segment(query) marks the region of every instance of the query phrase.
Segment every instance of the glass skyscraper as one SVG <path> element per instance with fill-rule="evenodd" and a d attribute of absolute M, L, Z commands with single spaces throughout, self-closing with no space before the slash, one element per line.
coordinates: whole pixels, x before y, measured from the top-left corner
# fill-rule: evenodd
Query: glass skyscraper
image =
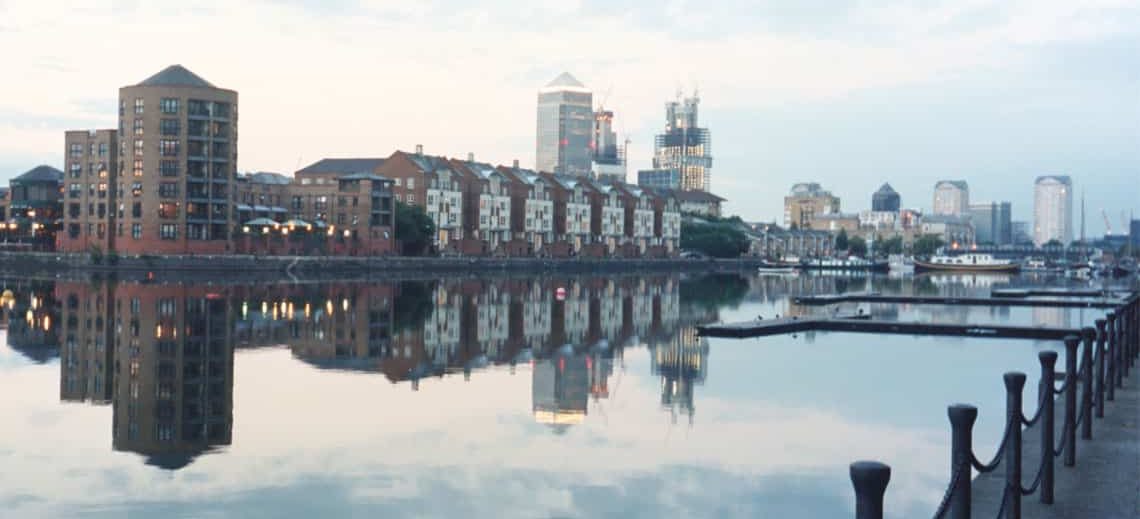
<path fill-rule="evenodd" d="M 698 114 L 699 96 L 695 96 L 666 103 L 666 125 L 664 133 L 658 134 L 655 139 L 655 154 L 653 160 L 653 168 L 659 170 L 676 170 L 679 174 L 680 184 L 672 187 L 687 191 L 710 191 L 712 162 L 711 149 L 711 136 L 709 130 L 698 126 Z"/>
<path fill-rule="evenodd" d="M 593 137 L 594 116 L 591 91 L 568 73 L 563 73 L 539 91 L 537 110 L 536 170 L 575 176 L 590 176 L 595 144 Z"/>

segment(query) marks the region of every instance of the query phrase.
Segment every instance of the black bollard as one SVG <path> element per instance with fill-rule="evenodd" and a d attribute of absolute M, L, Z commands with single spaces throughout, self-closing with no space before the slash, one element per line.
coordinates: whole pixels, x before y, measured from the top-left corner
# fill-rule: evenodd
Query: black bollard
<path fill-rule="evenodd" d="M 952 427 L 951 480 L 955 485 L 951 491 L 949 514 L 950 519 L 969 519 L 971 515 L 972 494 L 971 487 L 972 434 L 972 429 L 977 417 L 977 408 L 973 406 L 964 404 L 956 404 L 948 407 L 948 416 Z M 955 476 L 959 470 L 967 471 L 955 480 Z"/>
<path fill-rule="evenodd" d="M 1006 468 L 1006 488 L 1008 503 L 1005 518 L 1012 519 L 1021 519 L 1021 481 L 1022 463 L 1021 442 L 1022 394 L 1026 378 L 1025 373 L 1015 372 L 1008 372 L 1003 375 L 1003 379 L 1007 392 L 1007 416 L 1010 438 L 1005 447 L 1004 461 Z"/>
<path fill-rule="evenodd" d="M 1098 420 L 1105 416 L 1105 368 L 1108 363 L 1108 359 L 1105 355 L 1105 340 L 1107 339 L 1105 335 L 1105 319 L 1097 319 L 1097 350 L 1096 354 L 1097 378 L 1097 414 Z"/>
<path fill-rule="evenodd" d="M 1042 407 L 1039 427 L 1041 428 L 1041 450 L 1042 468 L 1040 496 L 1040 502 L 1046 504 L 1052 504 L 1054 496 L 1054 455 L 1053 451 L 1054 439 L 1054 403 L 1055 365 L 1057 358 L 1056 352 L 1048 351 L 1039 352 L 1039 359 L 1041 367 Z"/>
<path fill-rule="evenodd" d="M 1079 337 L 1069 335 L 1064 340 L 1066 351 L 1066 377 L 1065 384 L 1066 388 L 1064 396 L 1065 413 L 1063 429 L 1064 451 L 1064 466 L 1075 466 L 1076 442 L 1076 435 L 1077 387 L 1078 383 L 1077 376 L 1077 350 L 1079 342 Z"/>
<path fill-rule="evenodd" d="M 1119 370 L 1119 344 L 1117 330 L 1118 330 L 1117 315 L 1111 311 L 1106 314 L 1106 335 L 1108 352 L 1107 361 L 1108 359 L 1106 389 L 1106 398 L 1109 402 L 1115 400 L 1116 375 Z"/>
<path fill-rule="evenodd" d="M 1082 363 L 1085 368 L 1084 374 L 1080 378 L 1082 387 L 1081 394 L 1081 414 L 1086 417 L 1081 423 L 1081 439 L 1088 440 L 1092 438 L 1092 431 L 1093 377 L 1095 369 L 1093 353 L 1093 340 L 1095 333 L 1093 328 L 1083 328 L 1084 345 L 1082 349 Z"/>
<path fill-rule="evenodd" d="M 884 508 L 883 504 L 885 492 L 890 479 L 890 466 L 874 461 L 857 461 L 850 465 L 850 476 L 856 495 L 856 519 L 882 519 L 884 515 Z"/>

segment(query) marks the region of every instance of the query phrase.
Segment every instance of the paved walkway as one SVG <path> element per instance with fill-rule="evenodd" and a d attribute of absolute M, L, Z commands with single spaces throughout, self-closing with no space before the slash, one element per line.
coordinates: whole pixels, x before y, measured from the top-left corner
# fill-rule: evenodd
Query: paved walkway
<path fill-rule="evenodd" d="M 1140 518 L 1140 373 L 1137 366 L 1125 380 L 1123 390 L 1117 389 L 1115 401 L 1105 401 L 1105 418 L 1093 418 L 1092 440 L 1080 440 L 1078 428 L 1075 467 L 1064 467 L 1062 457 L 1055 458 L 1055 480 L 1054 505 L 1040 504 L 1039 492 L 1022 498 L 1022 518 L 1064 518 L 1133 519 Z M 1005 467 L 1000 465 L 995 472 L 977 476 L 973 482 L 973 516 L 984 518 L 996 517 L 1001 504 Z M 1023 486 L 1030 485 L 1037 473 L 1040 457 L 1040 439 L 1039 426 L 1023 430 Z M 1056 423 L 1055 441 L 1059 442 L 1062 436 L 1063 410 L 1063 397 L 1058 395 L 1055 415 Z M 985 454 L 984 462 L 990 460 L 994 446 L 974 446 Z M 1026 390 L 1026 398 L 1036 398 L 1036 390 Z"/>

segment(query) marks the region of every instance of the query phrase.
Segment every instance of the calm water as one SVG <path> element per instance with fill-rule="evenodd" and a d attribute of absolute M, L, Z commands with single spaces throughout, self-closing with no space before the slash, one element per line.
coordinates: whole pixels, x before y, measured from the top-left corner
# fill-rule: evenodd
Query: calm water
<path fill-rule="evenodd" d="M 450 517 L 852 517 L 853 498 L 846 465 L 861 457 L 884 460 L 895 468 L 886 501 L 895 518 L 930 514 L 948 481 L 949 441 L 945 405 L 968 401 L 981 409 L 974 442 L 985 458 L 997 444 L 1004 404 L 1001 373 L 1021 369 L 1036 383 L 1036 352 L 1059 346 L 1049 342 L 815 333 L 744 340 L 703 339 L 695 334 L 695 324 L 821 311 L 789 305 L 789 296 L 869 290 L 891 293 L 985 295 L 994 285 L 1048 283 L 1038 280 L 974 277 L 890 278 L 687 276 L 457 280 L 420 283 L 227 286 L 9 282 L 0 331 L 0 407 L 5 418 L 0 438 L 0 516 L 295 517 L 319 516 Z M 1076 327 L 1088 325 L 1103 312 L 1090 310 L 875 305 L 862 307 L 883 318 L 931 322 L 975 322 Z"/>

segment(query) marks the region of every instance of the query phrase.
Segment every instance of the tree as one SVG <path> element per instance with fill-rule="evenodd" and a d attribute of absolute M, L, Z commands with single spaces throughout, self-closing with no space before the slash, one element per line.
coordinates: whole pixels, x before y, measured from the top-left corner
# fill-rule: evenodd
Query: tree
<path fill-rule="evenodd" d="M 841 228 L 838 233 L 835 239 L 835 250 L 848 250 L 849 246 L 849 239 L 846 230 Z"/>
<path fill-rule="evenodd" d="M 904 250 L 903 240 L 901 236 L 893 236 L 893 237 L 883 240 L 876 241 L 875 248 L 876 253 L 888 255 L 895 254 L 902 254 Z"/>
<path fill-rule="evenodd" d="M 681 228 L 681 249 L 696 250 L 709 256 L 721 258 L 730 258 L 737 257 L 749 250 L 749 242 L 747 237 L 736 225 L 728 223 L 712 223 L 708 224 L 683 222 Z"/>
<path fill-rule="evenodd" d="M 932 234 L 928 234 L 919 237 L 914 241 L 913 248 L 914 255 L 925 256 L 933 255 L 937 250 L 945 245 L 945 243 L 940 236 Z"/>
<path fill-rule="evenodd" d="M 861 257 L 866 255 L 867 251 L 867 244 L 865 239 L 859 236 L 854 236 L 849 239 L 849 245 L 848 250 L 850 254 Z"/>
<path fill-rule="evenodd" d="M 1052 239 L 1045 243 L 1043 247 L 1048 248 L 1062 248 L 1064 245 L 1060 240 L 1056 239 Z"/>
<path fill-rule="evenodd" d="M 414 256 L 423 254 L 431 242 L 436 230 L 434 222 L 426 213 L 422 207 L 402 203 L 397 201 L 396 205 L 395 228 L 397 242 L 400 244 L 401 254 Z"/>

